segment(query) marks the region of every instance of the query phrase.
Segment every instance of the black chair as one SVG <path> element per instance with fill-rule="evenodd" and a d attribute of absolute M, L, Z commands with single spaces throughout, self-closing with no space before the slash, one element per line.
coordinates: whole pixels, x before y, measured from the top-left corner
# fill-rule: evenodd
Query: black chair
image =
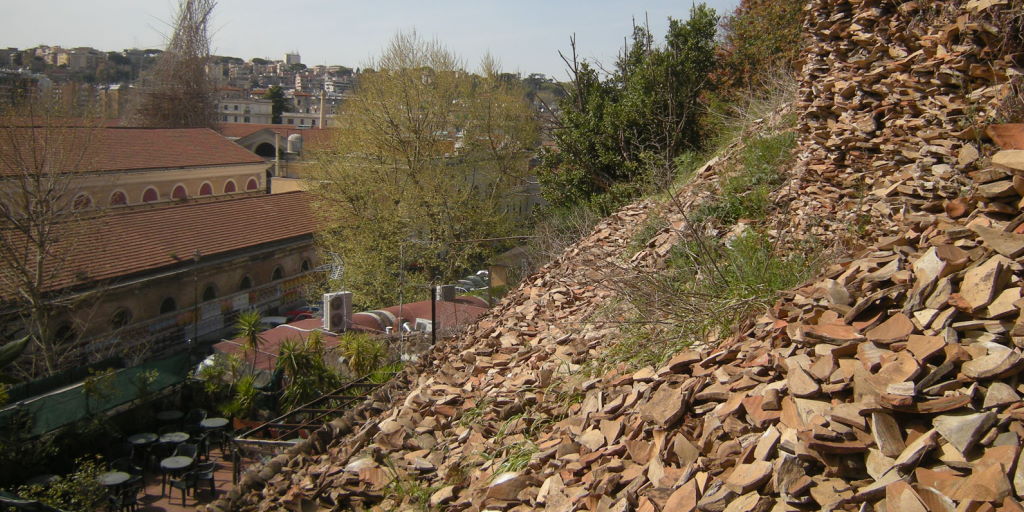
<path fill-rule="evenodd" d="M 207 447 L 208 451 L 214 444 L 220 448 L 222 457 L 227 456 L 226 443 L 227 436 L 223 429 L 215 429 L 209 431 L 206 433 Z"/>
<path fill-rule="evenodd" d="M 186 506 L 186 496 L 190 491 L 194 492 L 196 485 L 196 475 L 194 471 L 187 471 L 179 477 L 170 479 L 170 485 L 172 489 L 176 488 L 182 490 L 182 506 Z"/>
<path fill-rule="evenodd" d="M 124 483 L 117 494 L 117 499 L 119 506 L 118 510 L 122 512 L 129 511 L 134 511 L 138 510 L 139 502 L 139 496 L 144 492 L 144 483 L 142 475 L 136 475 Z"/>
<path fill-rule="evenodd" d="M 184 418 L 183 422 L 186 428 L 191 429 L 200 429 L 199 425 L 207 416 L 207 412 L 203 409 L 196 408 L 189 411 Z"/>
<path fill-rule="evenodd" d="M 183 456 L 195 459 L 197 458 L 198 450 L 197 445 L 190 443 L 185 442 L 178 445 L 174 451 L 173 456 Z"/>
<path fill-rule="evenodd" d="M 200 432 L 192 437 L 192 440 L 197 447 L 197 460 L 201 461 L 205 461 L 209 460 L 209 432 Z"/>
<path fill-rule="evenodd" d="M 198 490 L 201 484 L 208 482 L 210 491 L 212 497 L 216 497 L 216 491 L 214 475 L 216 468 L 216 462 L 207 462 L 198 465 L 194 471 L 196 480 L 196 489 Z"/>

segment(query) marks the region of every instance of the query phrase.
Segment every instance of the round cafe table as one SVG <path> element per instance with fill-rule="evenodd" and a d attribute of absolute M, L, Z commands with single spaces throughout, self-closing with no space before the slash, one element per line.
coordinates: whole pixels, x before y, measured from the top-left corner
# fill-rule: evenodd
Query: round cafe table
<path fill-rule="evenodd" d="M 129 436 L 127 439 L 131 444 L 138 447 L 148 445 L 157 441 L 160 437 L 155 433 L 148 432 L 144 433 L 139 433 Z"/>
<path fill-rule="evenodd" d="M 181 432 L 169 432 L 160 436 L 159 439 L 160 442 L 169 444 L 180 443 L 187 441 L 190 437 L 189 433 Z"/>
<path fill-rule="evenodd" d="M 183 456 L 171 456 L 161 460 L 160 467 L 163 472 L 163 477 L 161 485 L 161 496 L 165 495 L 165 488 L 168 474 L 176 475 L 189 467 L 193 464 L 193 460 L 191 457 Z"/>
<path fill-rule="evenodd" d="M 207 418 L 201 421 L 200 425 L 203 429 L 210 430 L 223 428 L 227 425 L 229 421 L 227 418 L 217 417 Z"/>
<path fill-rule="evenodd" d="M 104 473 L 97 476 L 97 480 L 102 486 L 111 487 L 119 485 L 127 481 L 131 478 L 131 475 L 125 472 L 117 471 L 112 471 Z"/>

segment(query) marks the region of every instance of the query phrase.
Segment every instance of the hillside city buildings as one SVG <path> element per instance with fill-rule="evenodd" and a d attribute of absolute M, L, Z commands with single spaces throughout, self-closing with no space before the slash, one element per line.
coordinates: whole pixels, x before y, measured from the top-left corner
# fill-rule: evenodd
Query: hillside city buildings
<path fill-rule="evenodd" d="M 77 126 L 63 134 L 68 148 L 83 147 L 87 156 L 75 167 L 59 170 L 69 181 L 75 210 L 82 219 L 80 237 L 66 236 L 58 250 L 68 255 L 59 268 L 50 268 L 45 293 L 77 304 L 54 316 L 52 328 L 67 346 L 60 354 L 60 368 L 72 368 L 114 356 L 124 358 L 127 364 L 183 350 L 187 345 L 230 337 L 237 314 L 252 308 L 273 316 L 306 303 L 310 279 L 323 267 L 314 248 L 315 216 L 302 179 L 312 151 L 329 149 L 334 132 L 329 126 L 354 86 L 358 72 L 342 66 L 305 66 L 295 51 L 279 61 L 214 57 L 206 70 L 216 87 L 216 126 L 212 129 L 128 128 L 118 121 L 132 100 L 133 81 L 149 68 L 161 51 L 132 49 L 120 52 L 42 46 L 30 49 L 0 48 L 0 105 L 28 88 L 47 91 L 68 104 L 98 105 L 105 120 L 98 126 Z M 501 200 L 510 213 L 525 218 L 540 201 L 539 187 L 533 179 Z M 0 295 L 0 332 L 9 340 L 25 334 L 19 307 L 8 292 Z M 0 194 L 16 193 L 21 177 L 7 156 L 19 149 L 8 144 L 0 146 Z M 28 119 L 22 125 L 1 127 L 13 139 L 33 140 L 51 128 L 45 122 Z M 265 96 L 279 86 L 287 103 L 279 124 L 274 124 L 273 101 Z M 452 155 L 461 147 L 460 133 L 452 132 Z M 18 236 L 9 226 L 0 226 L 0 237 Z M 397 315 L 389 327 L 397 329 L 406 321 Z M 386 326 L 364 323 L 363 328 L 383 331 Z"/>

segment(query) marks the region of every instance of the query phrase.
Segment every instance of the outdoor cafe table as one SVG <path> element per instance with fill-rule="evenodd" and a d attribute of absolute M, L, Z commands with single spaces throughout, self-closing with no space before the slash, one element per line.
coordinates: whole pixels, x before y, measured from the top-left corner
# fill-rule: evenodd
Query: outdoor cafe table
<path fill-rule="evenodd" d="M 168 473 L 176 475 L 193 464 L 193 460 L 191 457 L 183 456 L 171 456 L 161 460 L 160 465 L 163 472 L 163 478 L 161 486 L 161 495 L 164 495 L 167 477 Z"/>
<path fill-rule="evenodd" d="M 228 424 L 229 420 L 227 418 L 217 417 L 213 417 L 211 418 L 207 418 L 201 421 L 200 425 L 203 429 L 210 430 L 219 429 L 224 427 Z"/>
<path fill-rule="evenodd" d="M 121 484 L 129 480 L 132 476 L 128 473 L 119 471 L 112 471 L 104 473 L 97 476 L 97 481 L 102 485 L 108 487 L 113 487 Z"/>
<path fill-rule="evenodd" d="M 145 432 L 147 433 L 138 433 L 130 436 L 126 439 L 133 445 L 139 447 L 151 444 L 159 439 L 159 436 L 155 433 Z"/>
<path fill-rule="evenodd" d="M 177 443 L 181 443 L 187 441 L 190 437 L 189 433 L 183 432 L 169 432 L 164 434 L 160 435 L 159 440 L 162 443 L 172 444 Z"/>
<path fill-rule="evenodd" d="M 183 411 L 177 410 L 165 410 L 157 413 L 156 418 L 160 421 L 166 423 L 174 422 L 182 419 L 184 415 Z"/>

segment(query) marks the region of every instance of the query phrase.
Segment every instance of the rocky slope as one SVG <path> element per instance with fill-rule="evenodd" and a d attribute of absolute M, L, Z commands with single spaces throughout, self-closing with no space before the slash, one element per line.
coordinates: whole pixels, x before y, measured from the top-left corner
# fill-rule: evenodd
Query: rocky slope
<path fill-rule="evenodd" d="M 801 161 L 778 198 L 777 236 L 839 240 L 861 248 L 806 285 L 791 291 L 742 333 L 716 344 L 683 351 L 662 366 L 584 378 L 578 370 L 615 342 L 620 332 L 607 313 L 617 297 L 611 282 L 626 261 L 651 268 L 683 236 L 678 211 L 639 255 L 622 254 L 646 216 L 706 194 L 722 163 L 704 167 L 676 204 L 644 202 L 623 209 L 520 286 L 479 323 L 355 411 L 264 468 L 210 510 L 300 510 L 375 509 L 675 511 L 830 510 L 1019 510 L 1024 490 L 1024 409 L 1018 375 L 1022 369 L 1024 257 L 1024 157 L 985 139 L 986 126 L 1014 113 L 1012 80 L 1020 80 L 1020 1 L 921 2 L 814 0 L 808 8 L 808 44 L 799 101 Z"/>

